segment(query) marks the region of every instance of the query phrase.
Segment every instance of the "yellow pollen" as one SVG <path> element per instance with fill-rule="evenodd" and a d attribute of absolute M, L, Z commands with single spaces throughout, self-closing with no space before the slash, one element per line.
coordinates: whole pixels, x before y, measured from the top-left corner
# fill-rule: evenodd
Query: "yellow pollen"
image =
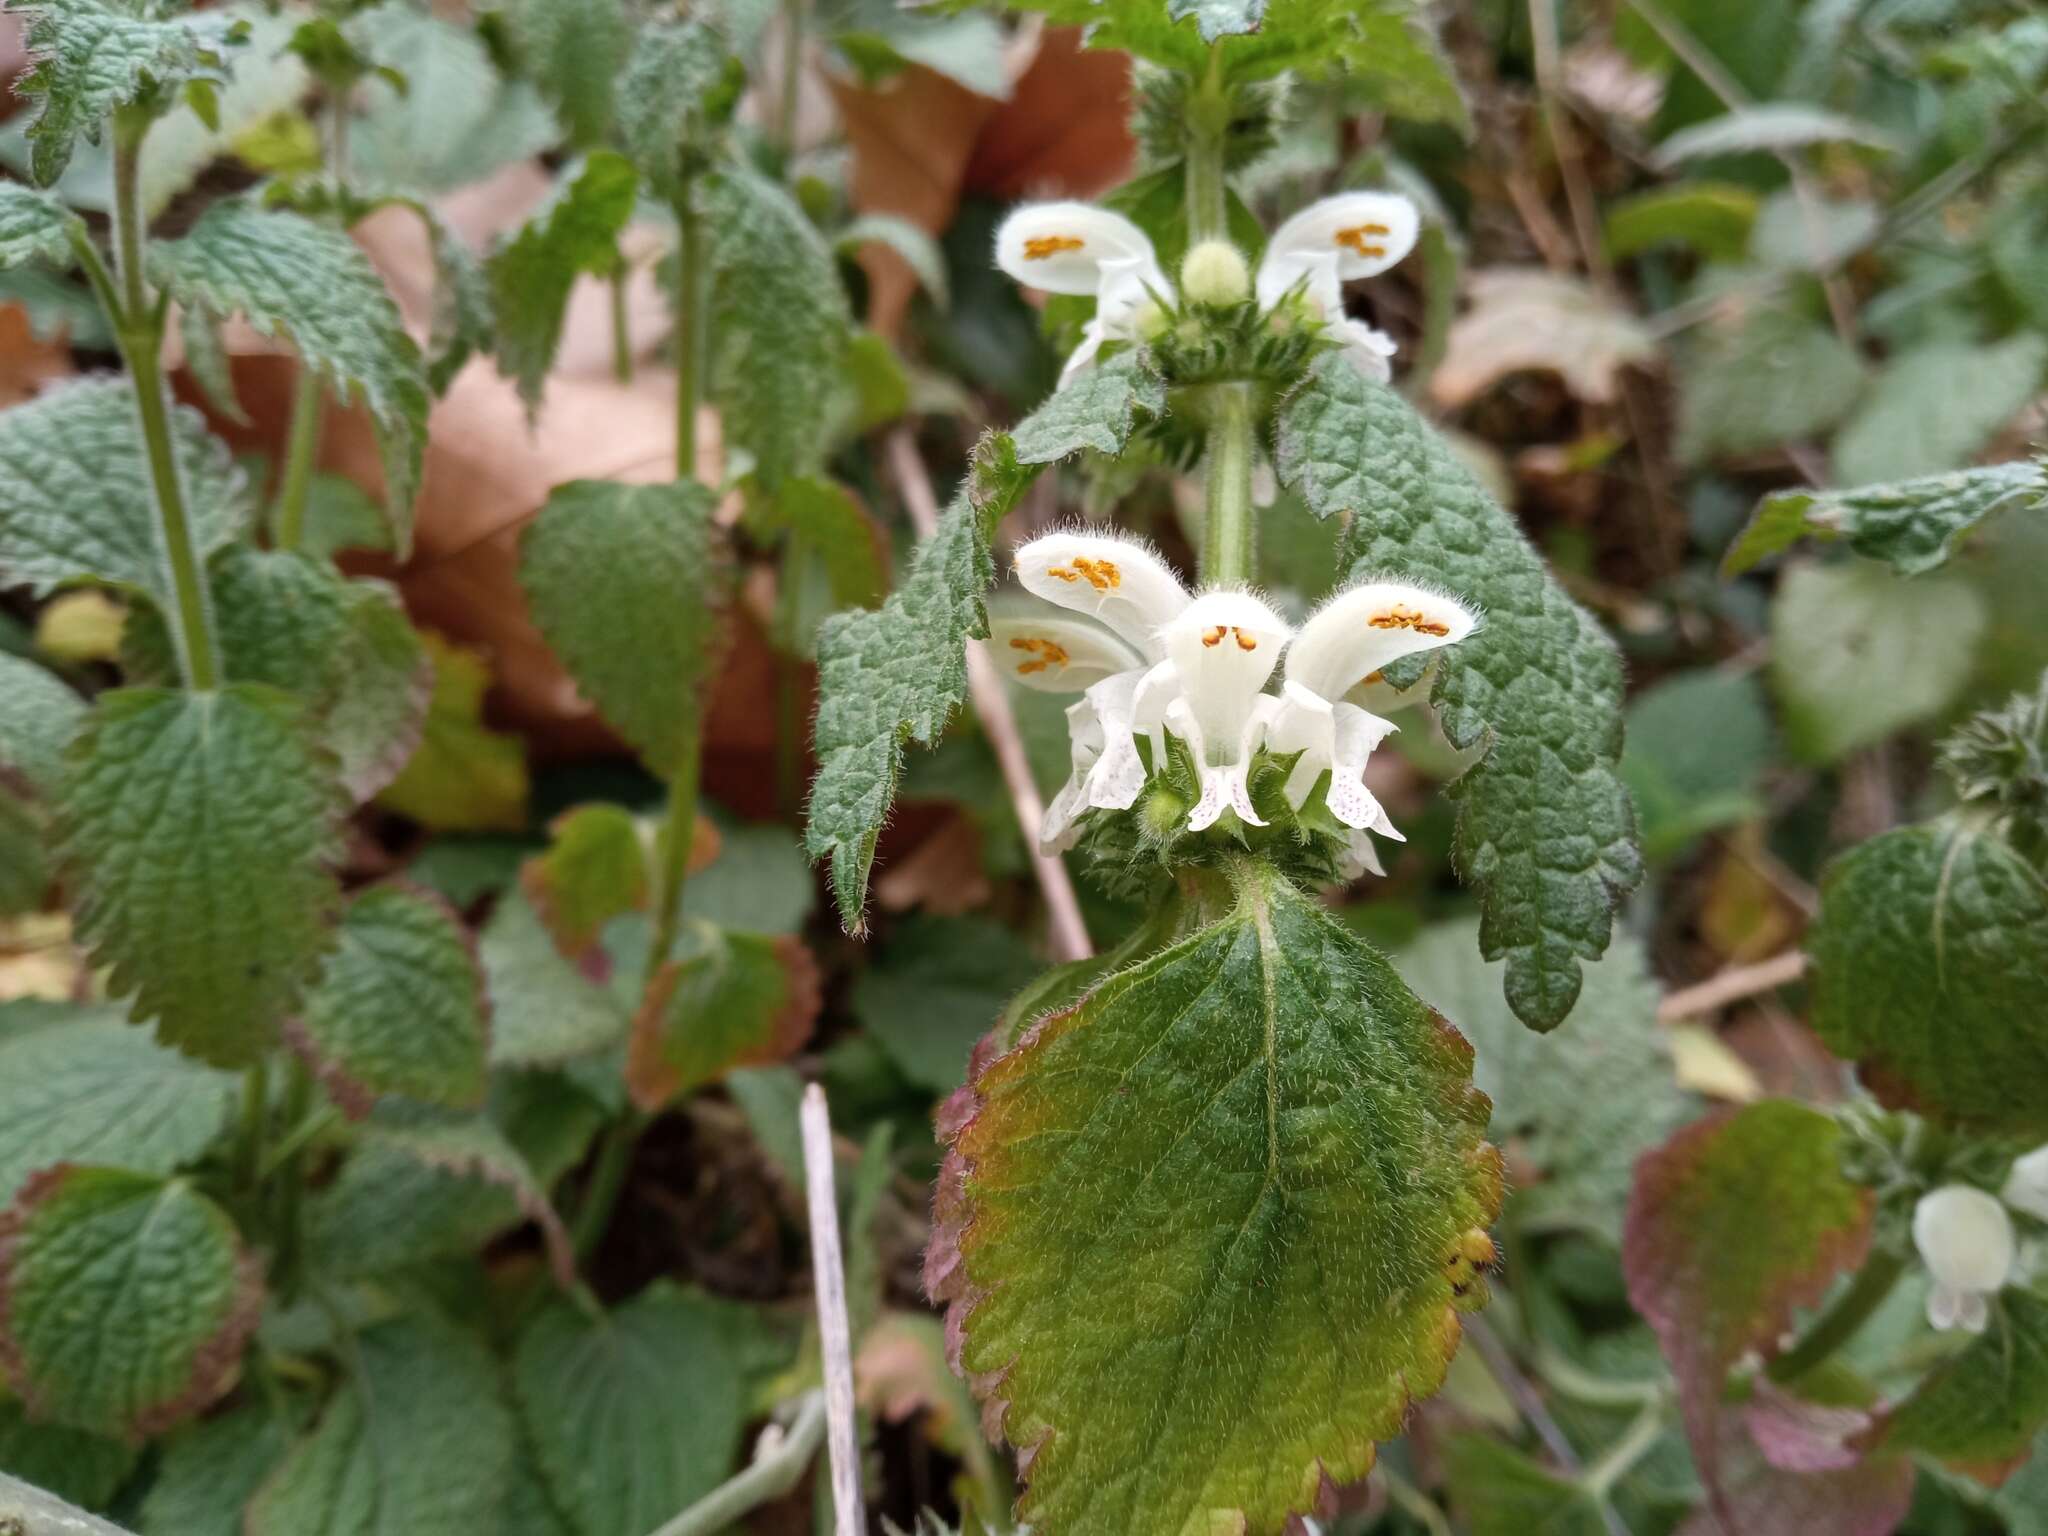
<path fill-rule="evenodd" d="M 1368 223 L 1339 230 L 1334 234 L 1334 244 L 1353 250 L 1362 257 L 1375 258 L 1383 257 L 1386 253 L 1384 245 L 1368 243 L 1368 236 L 1384 237 L 1392 233 L 1387 225 L 1376 223 Z"/>
<path fill-rule="evenodd" d="M 1031 675 L 1056 666 L 1064 667 L 1070 659 L 1065 649 L 1053 640 L 1042 637 L 1016 637 L 1009 642 L 1010 647 L 1026 653 L 1027 658 L 1019 663 L 1017 670 L 1020 675 Z"/>
<path fill-rule="evenodd" d="M 1242 650 L 1248 652 L 1256 650 L 1258 643 L 1256 637 L 1245 633 L 1242 629 L 1233 629 L 1238 647 Z"/>
<path fill-rule="evenodd" d="M 1237 647 L 1246 652 L 1256 651 L 1258 644 L 1257 637 L 1238 627 L 1218 625 L 1203 634 L 1202 641 L 1205 647 L 1214 647 L 1220 644 L 1226 635 L 1234 636 Z"/>
<path fill-rule="evenodd" d="M 1357 686 L 1365 686 L 1378 683 L 1383 681 L 1383 671 L 1376 669 L 1361 679 Z"/>
<path fill-rule="evenodd" d="M 1449 626 L 1416 610 L 1398 604 L 1386 612 L 1374 615 L 1369 621 L 1370 626 L 1377 629 L 1409 629 L 1435 637 L 1448 636 Z"/>
<path fill-rule="evenodd" d="M 1202 638 L 1203 646 L 1213 648 L 1220 643 L 1228 631 L 1227 627 L 1218 625 L 1205 633 Z"/>
<path fill-rule="evenodd" d="M 1110 560 L 1076 556 L 1071 562 L 1071 568 L 1063 566 L 1048 567 L 1047 574 L 1068 583 L 1085 579 L 1097 592 L 1120 588 L 1121 579 L 1118 567 Z"/>
<path fill-rule="evenodd" d="M 1076 236 L 1053 235 L 1027 239 L 1024 246 L 1024 258 L 1028 261 L 1045 260 L 1063 253 L 1082 250 L 1085 246 L 1084 240 Z"/>

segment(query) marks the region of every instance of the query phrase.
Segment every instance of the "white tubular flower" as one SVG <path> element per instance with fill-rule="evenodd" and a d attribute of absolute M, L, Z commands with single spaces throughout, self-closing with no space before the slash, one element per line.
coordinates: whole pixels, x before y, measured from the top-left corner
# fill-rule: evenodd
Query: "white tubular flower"
<path fill-rule="evenodd" d="M 1322 199 L 1288 219 L 1273 236 L 1259 270 L 1256 287 L 1261 307 L 1271 309 L 1298 288 L 1344 345 L 1345 352 L 1363 372 L 1384 382 L 1391 377 L 1392 339 L 1371 326 L 1344 316 L 1341 283 L 1377 275 L 1401 261 L 1413 248 L 1419 235 L 1419 215 L 1413 202 L 1397 193 L 1353 192 Z"/>
<path fill-rule="evenodd" d="M 1247 776 L 1276 701 L 1263 693 L 1290 635 L 1286 622 L 1262 600 L 1245 592 L 1215 591 L 1198 596 L 1162 633 L 1167 660 L 1146 675 L 1134 703 L 1137 720 L 1152 733 L 1155 765 L 1164 761 L 1163 732 L 1170 731 L 1187 743 L 1200 773 L 1201 795 L 1188 817 L 1187 828 L 1198 832 L 1213 824 L 1227 806 L 1249 825 L 1265 825 L 1250 801 Z"/>
<path fill-rule="evenodd" d="M 1024 205 L 1008 215 L 996 237 L 997 266 L 1021 284 L 1050 293 L 1096 297 L 1098 311 L 1085 329 L 1082 342 L 1063 367 L 1060 384 L 1093 361 L 1106 340 L 1133 340 L 1138 313 L 1155 295 L 1168 299 L 1174 290 L 1159 266 L 1150 238 L 1131 220 L 1089 204 L 1069 201 Z"/>
<path fill-rule="evenodd" d="M 2016 1160 L 2001 1191 L 2001 1197 L 2005 1204 L 2048 1223 L 2048 1144 L 2035 1149 Z"/>
<path fill-rule="evenodd" d="M 1949 1185 L 1924 1195 L 1916 1205 L 1912 1225 L 1914 1242 L 1934 1281 L 1927 1305 L 1928 1320 L 1937 1329 L 1961 1328 L 1980 1333 L 1988 1321 L 1988 1299 L 2006 1283 L 2015 1261 L 2015 1236 L 2009 1216 L 1998 1200 L 1981 1190 L 1966 1185 Z"/>
<path fill-rule="evenodd" d="M 1017 551 L 1016 568 L 1021 585 L 1042 602 L 991 607 L 991 644 L 1000 664 L 1024 685 L 1045 691 L 1085 693 L 1067 712 L 1072 753 L 1070 779 L 1049 804 L 1040 831 L 1040 845 L 1048 854 L 1073 845 L 1076 820 L 1089 809 L 1127 809 L 1136 801 L 1147 776 L 1136 746 L 1136 697 L 1141 679 L 1166 656 L 1160 632 L 1189 606 L 1189 596 L 1165 561 L 1141 542 L 1111 536 L 1079 532 L 1055 532 L 1029 542 Z"/>
<path fill-rule="evenodd" d="M 1456 643 L 1474 631 L 1477 616 L 1455 600 L 1425 589 L 1392 582 L 1369 582 L 1343 591 L 1324 604 L 1302 627 L 1288 651 L 1284 686 L 1266 743 L 1274 754 L 1300 753 L 1285 788 L 1290 802 L 1298 811 L 1325 770 L 1331 775 L 1324 801 L 1337 820 L 1356 832 L 1346 865 L 1380 872 L 1366 831 L 1404 841 L 1363 781 L 1368 757 L 1396 727 L 1342 697 L 1399 657 Z"/>

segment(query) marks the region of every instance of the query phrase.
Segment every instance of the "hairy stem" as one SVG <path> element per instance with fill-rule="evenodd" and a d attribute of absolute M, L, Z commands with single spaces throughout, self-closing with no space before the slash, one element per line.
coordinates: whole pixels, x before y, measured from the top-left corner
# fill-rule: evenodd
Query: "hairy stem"
<path fill-rule="evenodd" d="M 571 1229 L 572 1247 L 579 1261 L 589 1259 L 606 1232 L 623 1187 L 640 1136 L 650 1118 L 635 1110 L 607 1130 Z"/>
<path fill-rule="evenodd" d="M 262 1164 L 262 1150 L 267 1129 L 269 1094 L 267 1059 L 260 1058 L 244 1070 L 240 1125 L 235 1151 L 236 1181 L 245 1191 L 257 1188 Z"/>
<path fill-rule="evenodd" d="M 302 361 L 295 389 L 284 466 L 272 523 L 273 543 L 279 550 L 295 550 L 302 544 L 306 504 L 324 416 L 325 382 L 316 371 Z"/>
<path fill-rule="evenodd" d="M 210 689 L 219 681 L 220 671 L 207 591 L 193 539 L 171 435 L 168 391 L 161 365 L 163 310 L 149 292 L 143 265 L 145 232 L 140 203 L 140 153 L 151 120 L 146 112 L 126 107 L 116 114 L 113 135 L 113 217 L 118 275 L 121 287 L 117 340 L 132 378 L 158 515 L 159 548 L 171 579 L 174 603 L 168 617 L 183 681 L 193 689 Z"/>
<path fill-rule="evenodd" d="M 1770 1380 L 1781 1383 L 1793 1382 L 1827 1360 L 1869 1320 L 1890 1294 L 1907 1269 L 1903 1255 L 1881 1249 L 1872 1253 L 1854 1280 L 1821 1315 L 1791 1349 L 1770 1362 L 1765 1373 Z"/>
<path fill-rule="evenodd" d="M 304 1063 L 295 1054 L 289 1060 L 283 1123 L 294 1130 L 287 1133 L 295 1144 L 281 1162 L 276 1198 L 275 1281 L 280 1298 L 288 1302 L 297 1294 L 301 1279 L 303 1203 L 307 1148 L 312 1135 L 303 1133 L 306 1125 L 314 1123 L 314 1082 Z"/>
<path fill-rule="evenodd" d="M 794 154 L 806 23 L 804 0 L 784 0 L 782 9 L 784 22 L 784 42 L 776 134 L 776 144 L 785 161 Z"/>
<path fill-rule="evenodd" d="M 683 756 L 670 780 L 663 825 L 658 840 L 659 863 L 655 907 L 655 936 L 646 981 L 648 985 L 668 959 L 678 933 L 697 810 L 701 747 L 701 718 L 692 720 Z M 694 699 L 683 706 L 696 712 Z"/>
<path fill-rule="evenodd" d="M 1230 113 L 1230 99 L 1221 77 L 1220 52 L 1212 48 L 1207 75 L 1189 99 L 1187 114 L 1186 193 L 1190 245 L 1204 240 L 1227 238 L 1227 200 L 1225 184 L 1225 145 Z"/>
<path fill-rule="evenodd" d="M 1211 414 L 1207 438 L 1205 535 L 1201 555 L 1201 575 L 1205 585 L 1236 585 L 1250 582 L 1255 576 L 1251 487 L 1254 424 L 1251 384 L 1236 382 L 1213 386 L 1210 394 Z"/>

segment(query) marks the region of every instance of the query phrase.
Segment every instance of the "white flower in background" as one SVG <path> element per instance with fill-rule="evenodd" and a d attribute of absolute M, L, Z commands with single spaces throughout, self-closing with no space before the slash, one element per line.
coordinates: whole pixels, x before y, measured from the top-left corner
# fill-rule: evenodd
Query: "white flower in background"
<path fill-rule="evenodd" d="M 1300 629 L 1287 653 L 1284 685 L 1265 744 L 1276 754 L 1300 753 L 1285 788 L 1290 804 L 1298 811 L 1325 770 L 1331 775 L 1324 801 L 1335 819 L 1354 831 L 1347 874 L 1365 870 L 1383 874 L 1369 831 L 1405 842 L 1363 780 L 1367 758 L 1396 726 L 1343 698 L 1357 686 L 1377 680 L 1380 670 L 1400 657 L 1457 643 L 1474 630 L 1477 616 L 1453 599 L 1422 588 L 1391 582 L 1370 582 L 1344 590 L 1325 603 Z"/>
<path fill-rule="evenodd" d="M 1134 341 L 1149 303 L 1172 304 L 1176 292 L 1162 271 L 1150 239 L 1136 224 L 1116 213 L 1081 202 L 1026 204 L 1012 212 L 997 232 L 997 266 L 1021 284 L 1050 293 L 1096 297 L 1098 310 L 1060 374 L 1062 385 L 1096 358 L 1106 341 Z M 1349 192 L 1321 200 L 1288 219 L 1272 237 L 1253 284 L 1261 309 L 1272 310 L 1297 292 L 1363 371 L 1385 382 L 1396 344 L 1381 331 L 1344 315 L 1342 283 L 1379 274 L 1406 257 L 1418 239 L 1420 217 L 1411 199 L 1387 192 Z M 1206 241 L 1192 248 L 1182 270 L 1190 297 L 1206 303 L 1231 303 L 1241 287 L 1242 256 L 1225 241 Z"/>
<path fill-rule="evenodd" d="M 1133 340 L 1140 310 L 1155 300 L 1170 302 L 1174 291 L 1160 268 L 1151 241 L 1137 225 L 1118 214 L 1084 203 L 1071 201 L 1024 205 L 1007 217 L 997 233 L 996 260 L 1000 269 L 1020 283 L 1050 293 L 1096 297 L 1097 307 L 1080 344 L 1063 367 L 1060 384 L 1091 363 L 1107 340 Z"/>
<path fill-rule="evenodd" d="M 1981 1190 L 1965 1185 L 1948 1185 L 1927 1194 L 1917 1202 L 1912 1223 L 1913 1240 L 1934 1281 L 1927 1303 L 1928 1320 L 1937 1329 L 1961 1328 L 1980 1333 L 1988 1321 L 1988 1299 L 2006 1283 L 2015 1261 L 2015 1239 L 2011 1220 L 1999 1200 Z"/>
<path fill-rule="evenodd" d="M 1135 718 L 1152 736 L 1155 765 L 1164 761 L 1166 731 L 1184 740 L 1198 768 L 1201 793 L 1186 822 L 1189 829 L 1198 832 L 1213 824 L 1227 806 L 1249 825 L 1266 825 L 1249 800 L 1248 773 L 1277 701 L 1263 692 L 1290 637 L 1290 627 L 1271 607 L 1252 594 L 1228 590 L 1203 593 L 1161 632 L 1168 659 L 1146 675 L 1136 694 Z"/>
<path fill-rule="evenodd" d="M 2048 1223 L 2048 1145 L 2043 1145 L 2016 1160 L 2001 1191 L 2001 1197 L 2006 1204 Z"/>
<path fill-rule="evenodd" d="M 1084 694 L 1068 711 L 1073 775 L 1048 806 L 1040 832 L 1040 845 L 1049 853 L 1072 845 L 1075 820 L 1088 809 L 1129 809 L 1142 789 L 1147 775 L 1136 747 L 1136 697 L 1141 680 L 1167 657 L 1161 632 L 1187 609 L 1192 600 L 1164 559 L 1136 540 L 1067 530 L 1042 536 L 1018 549 L 1015 566 L 1022 586 L 1040 601 L 991 606 L 991 646 L 1000 664 L 1023 685 L 1044 691 Z"/>
<path fill-rule="evenodd" d="M 1344 316 L 1341 283 L 1377 275 L 1399 262 L 1413 249 L 1419 234 L 1419 216 L 1413 201 L 1396 193 L 1353 192 L 1322 199 L 1288 219 L 1273 235 L 1257 275 L 1256 290 L 1261 307 L 1271 310 L 1299 288 L 1315 312 L 1332 330 L 1361 371 L 1383 382 L 1391 378 L 1390 360 L 1396 349 L 1391 338 L 1365 323 Z"/>

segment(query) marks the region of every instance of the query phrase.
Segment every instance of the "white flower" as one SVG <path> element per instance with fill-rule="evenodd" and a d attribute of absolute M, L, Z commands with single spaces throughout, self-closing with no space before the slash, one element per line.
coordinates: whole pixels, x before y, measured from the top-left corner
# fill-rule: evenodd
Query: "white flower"
<path fill-rule="evenodd" d="M 1347 589 L 1329 600 L 1304 624 L 1288 650 L 1284 685 L 1267 738 L 1267 748 L 1277 754 L 1300 753 L 1285 787 L 1290 804 L 1298 811 L 1322 775 L 1330 773 L 1324 802 L 1337 821 L 1352 829 L 1351 864 L 1381 873 L 1368 831 L 1405 841 L 1363 781 L 1367 758 L 1396 727 L 1343 697 L 1399 657 L 1456 643 L 1473 632 L 1477 616 L 1453 599 L 1422 588 L 1391 582 L 1370 582 Z"/>
<path fill-rule="evenodd" d="M 1155 765 L 1164 762 L 1166 731 L 1184 740 L 1198 768 L 1201 792 L 1186 825 L 1197 832 L 1213 824 L 1227 806 L 1249 825 L 1266 825 L 1249 800 L 1248 773 L 1277 701 L 1263 693 L 1291 633 L 1285 621 L 1261 599 L 1243 591 L 1210 591 L 1196 598 L 1161 632 L 1167 659 L 1149 672 L 1139 686 L 1135 702 L 1135 720 L 1151 733 Z"/>
<path fill-rule="evenodd" d="M 1096 297 L 1097 311 L 1062 371 L 1060 384 L 1093 361 L 1106 340 L 1134 340 L 1136 320 L 1143 307 L 1154 299 L 1170 302 L 1174 291 L 1160 268 L 1151 241 L 1137 225 L 1118 214 L 1085 203 L 1069 201 L 1023 205 L 1007 216 L 996 237 L 997 266 L 1019 283 L 1050 293 Z"/>
<path fill-rule="evenodd" d="M 1072 844 L 1076 819 L 1088 809 L 1128 809 L 1135 801 L 1147 777 L 1136 746 L 1136 694 L 1148 670 L 1166 661 L 1162 630 L 1189 607 L 1189 596 L 1165 560 L 1141 542 L 1106 535 L 1064 530 L 1037 538 L 1018 550 L 1015 569 L 1024 588 L 1044 602 L 991 607 L 991 643 L 1000 664 L 1023 685 L 1049 692 L 1082 692 L 1084 697 L 1068 709 L 1073 775 L 1049 805 L 1040 830 L 1040 846 L 1050 854 Z"/>
<path fill-rule="evenodd" d="M 2016 1160 L 2001 1191 L 2001 1197 L 2006 1204 L 2048 1223 L 2048 1145 L 2043 1145 Z"/>
<path fill-rule="evenodd" d="M 1322 199 L 1288 219 L 1272 237 L 1256 278 L 1260 306 L 1271 310 L 1299 287 L 1318 315 L 1344 344 L 1345 352 L 1363 372 L 1384 382 L 1391 377 L 1392 339 L 1364 322 L 1348 319 L 1343 311 L 1341 283 L 1377 275 L 1403 259 L 1414 248 L 1419 232 L 1419 215 L 1413 202 L 1397 193 L 1351 192 Z"/>
<path fill-rule="evenodd" d="M 1926 1307 L 1930 1323 L 1937 1329 L 1961 1328 L 1981 1333 L 1988 1320 L 1988 1298 L 2004 1286 L 2015 1261 L 2015 1238 L 2010 1218 L 1998 1200 L 1981 1190 L 1966 1185 L 1949 1185 L 1924 1195 L 1916 1205 L 1912 1224 L 1913 1240 L 1934 1281 Z"/>

